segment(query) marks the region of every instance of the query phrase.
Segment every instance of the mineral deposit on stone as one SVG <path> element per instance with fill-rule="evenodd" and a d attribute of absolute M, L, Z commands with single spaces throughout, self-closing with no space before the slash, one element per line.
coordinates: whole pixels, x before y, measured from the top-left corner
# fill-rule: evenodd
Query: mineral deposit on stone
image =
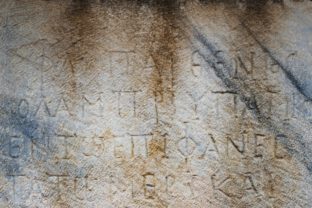
<path fill-rule="evenodd" d="M 23 208 L 194 208 L 312 208 L 312 2 L 307 0 L 0 0 L 0 208 Z"/>

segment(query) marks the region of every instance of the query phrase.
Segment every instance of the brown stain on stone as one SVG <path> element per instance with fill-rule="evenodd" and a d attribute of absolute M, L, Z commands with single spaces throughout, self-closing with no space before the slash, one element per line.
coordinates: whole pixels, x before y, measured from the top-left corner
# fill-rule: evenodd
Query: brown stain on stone
<path fill-rule="evenodd" d="M 112 9 L 110 10 L 116 14 L 116 18 L 124 9 L 127 16 L 129 10 L 138 8 L 143 5 L 148 7 L 153 13 L 153 19 L 150 33 L 145 35 L 144 46 L 144 56 L 151 59 L 154 64 L 153 70 L 147 82 L 150 91 L 155 97 L 158 102 L 165 104 L 173 102 L 174 94 L 174 87 L 176 76 L 176 72 L 173 67 L 177 61 L 177 42 L 179 38 L 177 35 L 177 14 L 179 11 L 179 1 L 175 0 L 130 1 L 125 0 L 121 1 L 112 0 L 108 1 L 78 0 L 73 0 L 69 3 L 63 3 L 67 7 L 60 17 L 60 22 L 57 27 L 51 28 L 51 32 L 59 41 L 57 50 L 58 58 L 65 61 L 64 67 L 68 73 L 68 83 L 65 91 L 71 98 L 78 97 L 79 91 L 81 91 L 81 84 L 76 78 L 80 76 L 89 75 L 96 72 L 94 64 L 97 60 L 98 56 L 97 52 L 103 50 L 96 40 L 102 32 L 98 20 L 100 14 L 95 12 Z M 125 25 L 126 30 L 130 31 L 140 26 L 134 21 L 136 17 L 130 16 L 128 17 L 134 20 L 127 20 L 131 25 Z M 138 81 L 137 77 L 130 80 L 135 86 Z M 129 46 L 135 44 L 129 42 Z M 131 34 L 126 34 L 126 36 L 131 36 Z M 124 20 L 121 18 L 121 24 Z"/>
<path fill-rule="evenodd" d="M 149 157 L 154 158 L 158 160 L 160 160 L 166 157 L 166 149 L 168 144 L 167 143 L 168 141 L 167 134 L 162 134 L 159 132 L 155 130 L 153 133 L 153 138 L 149 143 L 148 145 Z"/>
<path fill-rule="evenodd" d="M 65 75 L 61 80 L 56 79 L 55 83 L 62 87 L 64 94 L 73 100 L 79 100 L 81 91 L 83 91 L 83 83 L 79 82 L 79 77 L 83 77 L 85 76 L 90 77 L 94 74 L 96 74 L 97 69 L 95 65 L 98 56 L 98 52 L 100 51 L 97 37 L 101 32 L 102 26 L 98 24 L 98 14 L 94 11 L 102 5 L 92 0 L 70 0 L 72 1 L 56 2 L 51 2 L 50 4 L 58 5 L 61 9 L 58 16 L 46 25 L 47 31 L 51 37 L 57 41 L 51 46 L 53 52 L 52 57 L 63 63 L 61 68 L 65 71 L 61 72 Z M 63 82 L 66 76 L 66 83 Z"/>
<path fill-rule="evenodd" d="M 95 74 L 96 68 L 95 64 L 100 53 L 106 46 L 100 45 L 97 40 L 99 35 L 104 34 L 103 25 L 97 20 L 103 17 L 104 11 L 110 10 L 116 18 L 124 12 L 125 16 L 130 15 L 128 20 L 121 18 L 115 20 L 125 27 L 125 33 L 129 31 L 134 31 L 141 26 L 135 20 L 135 13 L 129 14 L 129 10 L 139 9 L 142 5 L 148 7 L 147 10 L 151 10 L 153 14 L 152 25 L 149 34 L 146 34 L 143 41 L 144 49 L 142 49 L 146 58 L 151 59 L 154 64 L 153 70 L 149 78 L 146 82 L 149 87 L 150 92 L 154 95 L 159 103 L 172 103 L 174 96 L 174 87 L 177 74 L 174 66 L 177 61 L 177 41 L 181 38 L 177 36 L 178 28 L 177 24 L 179 9 L 179 0 L 142 0 L 132 1 L 124 0 L 120 1 L 112 0 L 105 1 L 85 0 L 74 0 L 70 1 L 66 1 L 60 4 L 66 7 L 64 11 L 62 11 L 57 24 L 53 23 L 54 26 L 47 25 L 51 34 L 59 41 L 54 47 L 56 47 L 57 58 L 65 61 L 63 68 L 67 71 L 68 82 L 64 87 L 65 93 L 72 97 L 78 97 L 79 91 L 81 91 L 81 85 L 76 77 Z M 135 86 L 138 81 L 137 77 L 130 80 Z M 130 42 L 129 47 L 137 43 Z M 128 37 L 132 34 L 124 34 Z M 126 22 L 130 24 L 123 25 Z"/>
<path fill-rule="evenodd" d="M 87 59 L 93 57 L 86 57 L 90 55 L 90 51 L 94 50 L 94 45 L 92 41 L 92 37 L 94 33 L 94 23 L 89 20 L 92 18 L 90 8 L 90 2 L 87 0 L 74 0 L 71 6 L 67 10 L 65 15 L 70 27 L 72 28 L 72 32 L 69 33 L 72 37 L 73 41 L 70 49 L 66 51 L 66 59 L 69 63 L 70 69 L 74 77 L 70 80 L 73 93 L 76 93 L 77 89 L 77 84 L 75 79 L 75 75 L 77 68 L 81 63 L 82 65 L 89 64 L 84 67 L 88 67 L 84 70 L 91 70 L 93 65 L 89 65 L 91 60 Z"/>
<path fill-rule="evenodd" d="M 149 3 L 144 2 L 141 4 L 147 4 L 154 12 L 151 34 L 147 34 L 147 39 L 144 43 L 146 53 L 146 57 L 151 57 L 155 65 L 148 81 L 149 90 L 153 92 L 156 98 L 159 103 L 167 103 L 172 102 L 173 96 L 173 65 L 176 60 L 176 38 L 174 33 L 176 30 L 175 26 L 177 8 L 175 1 L 169 1 L 162 0 L 158 1 L 153 1 Z M 70 83 L 70 88 L 65 90 L 75 97 L 78 89 L 76 76 L 82 73 L 94 73 L 92 65 L 87 68 L 83 68 L 80 66 L 89 63 L 88 57 L 92 59 L 92 52 L 98 49 L 93 39 L 96 38 L 97 30 L 96 21 L 93 20 L 93 16 L 92 9 L 93 5 L 92 1 L 83 1 L 81 0 L 72 2 L 64 14 L 64 22 L 60 23 L 60 27 L 69 27 L 66 33 L 60 28 L 61 33 L 56 33 L 56 37 L 71 36 L 71 47 L 65 51 L 65 56 L 63 57 L 70 66 L 67 70 L 71 74 Z M 112 162 L 116 168 L 120 168 L 128 181 L 132 180 L 133 175 L 138 174 L 143 174 L 148 171 L 148 166 L 158 166 L 163 169 L 164 165 L 160 163 L 164 155 L 164 143 L 163 138 L 155 138 L 148 145 L 149 152 L 146 160 L 139 157 L 132 158 L 120 157 L 116 163 Z M 108 140 L 114 137 L 110 131 L 106 131 L 101 136 L 104 140 Z M 124 9 L 125 5 L 130 4 L 134 4 L 126 1 L 120 1 L 120 10 Z M 107 4 L 110 7 L 117 7 L 119 4 L 114 1 Z M 128 27 L 134 27 L 136 23 L 134 23 Z M 136 82 L 136 78 L 130 81 Z M 165 207 L 160 205 L 156 207 Z"/>
<path fill-rule="evenodd" d="M 153 157 L 154 157 L 160 154 L 163 155 L 164 151 L 164 142 L 159 140 L 160 139 L 153 139 L 149 144 L 149 155 Z"/>
<path fill-rule="evenodd" d="M 171 102 L 174 96 L 174 82 L 175 76 L 174 65 L 177 60 L 177 38 L 175 33 L 177 32 L 177 14 L 179 10 L 178 6 L 177 1 L 172 1 L 160 0 L 158 1 L 152 1 L 151 5 L 155 12 L 155 16 L 149 36 L 145 44 L 147 52 L 147 56 L 151 57 L 154 64 L 153 70 L 149 81 L 149 85 L 150 89 L 154 94 L 159 103 L 163 103 L 163 104 Z"/>
<path fill-rule="evenodd" d="M 175 34 L 178 9 L 175 1 L 163 1 L 156 1 L 151 4 L 156 11 L 156 16 L 153 25 L 151 33 L 148 40 L 145 44 L 148 48 L 148 54 L 152 59 L 155 65 L 151 75 L 150 90 L 154 92 L 154 95 L 160 103 L 167 103 L 173 96 L 172 92 L 173 88 L 170 78 L 174 80 L 175 72 L 172 73 L 174 63 L 177 61 L 177 42 Z M 71 66 L 70 70 L 73 75 L 72 79 L 70 80 L 72 88 L 71 90 L 74 94 L 77 89 L 75 75 L 76 71 L 80 64 L 84 63 L 88 57 L 88 53 L 96 48 L 92 39 L 96 31 L 94 25 L 95 23 L 91 21 L 92 15 L 91 9 L 92 5 L 91 1 L 84 1 L 81 0 L 73 2 L 66 12 L 66 20 L 72 31 L 68 34 L 77 40 L 72 43 L 72 47 L 67 51 L 65 57 Z M 259 1 L 247 0 L 246 9 L 241 18 L 252 24 L 261 23 L 256 27 L 260 30 L 265 29 L 275 21 L 264 7 L 267 2 L 263 0 Z M 135 160 L 131 162 L 125 159 L 122 163 L 123 170 L 130 179 L 132 173 L 136 171 L 141 173 L 145 172 L 144 162 Z M 156 139 L 149 144 L 150 156 L 155 159 L 163 155 L 163 139 Z M 273 195 L 278 196 L 281 192 L 279 185 L 273 188 L 270 181 L 264 189 L 265 193 L 269 196 Z M 233 201 L 233 205 L 237 207 L 244 207 L 239 201 Z M 249 161 L 245 161 L 243 166 L 250 167 L 254 167 Z M 104 137 L 111 138 L 112 136 L 110 132 L 106 132 Z M 89 70 L 93 68 L 91 66 L 83 70 Z M 293 165 L 290 159 L 289 164 Z M 238 130 L 242 126 L 237 126 Z M 230 6 L 226 8 L 231 10 Z M 232 4 L 228 2 L 228 6 Z"/>

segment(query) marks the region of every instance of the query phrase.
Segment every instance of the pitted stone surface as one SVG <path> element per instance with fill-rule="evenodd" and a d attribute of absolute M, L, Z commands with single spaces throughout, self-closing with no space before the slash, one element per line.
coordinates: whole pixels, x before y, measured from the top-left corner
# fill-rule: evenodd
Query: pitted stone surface
<path fill-rule="evenodd" d="M 208 0 L 135 0 L 131 1 L 97 0 L 0 0 L 0 186 L 0 207 L 96 207 L 107 208 L 180 207 L 237 208 L 278 207 L 295 208 L 312 206 L 312 146 L 311 142 L 312 103 L 312 2 L 307 0 L 212 1 Z"/>

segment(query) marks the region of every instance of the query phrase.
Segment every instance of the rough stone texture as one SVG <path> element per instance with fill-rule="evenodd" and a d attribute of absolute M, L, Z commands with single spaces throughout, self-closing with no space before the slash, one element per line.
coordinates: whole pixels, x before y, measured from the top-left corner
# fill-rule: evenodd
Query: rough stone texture
<path fill-rule="evenodd" d="M 179 0 L 110 0 L 0 0 L 0 207 L 68 207 L 135 208 L 152 207 L 255 208 L 278 207 L 295 208 L 312 206 L 312 131 L 311 125 L 312 119 L 312 1 L 254 0 Z"/>

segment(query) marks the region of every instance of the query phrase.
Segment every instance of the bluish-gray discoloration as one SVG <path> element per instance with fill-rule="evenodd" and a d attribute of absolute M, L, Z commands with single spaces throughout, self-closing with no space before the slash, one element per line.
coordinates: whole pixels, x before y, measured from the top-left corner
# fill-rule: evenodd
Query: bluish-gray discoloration
<path fill-rule="evenodd" d="M 48 124 L 43 122 L 39 120 L 30 113 L 24 114 L 19 107 L 23 100 L 21 99 L 13 98 L 5 95 L 1 95 L 0 100 L 0 109 L 1 117 L 0 121 L 1 135 L 1 150 L 3 155 L 2 160 L 3 158 L 2 166 L 1 170 L 8 175 L 16 175 L 23 174 L 23 168 L 30 164 L 32 161 L 32 146 L 34 143 L 38 143 L 44 146 L 48 150 L 48 139 L 51 134 L 54 130 Z M 32 111 L 29 107 L 27 111 Z"/>

